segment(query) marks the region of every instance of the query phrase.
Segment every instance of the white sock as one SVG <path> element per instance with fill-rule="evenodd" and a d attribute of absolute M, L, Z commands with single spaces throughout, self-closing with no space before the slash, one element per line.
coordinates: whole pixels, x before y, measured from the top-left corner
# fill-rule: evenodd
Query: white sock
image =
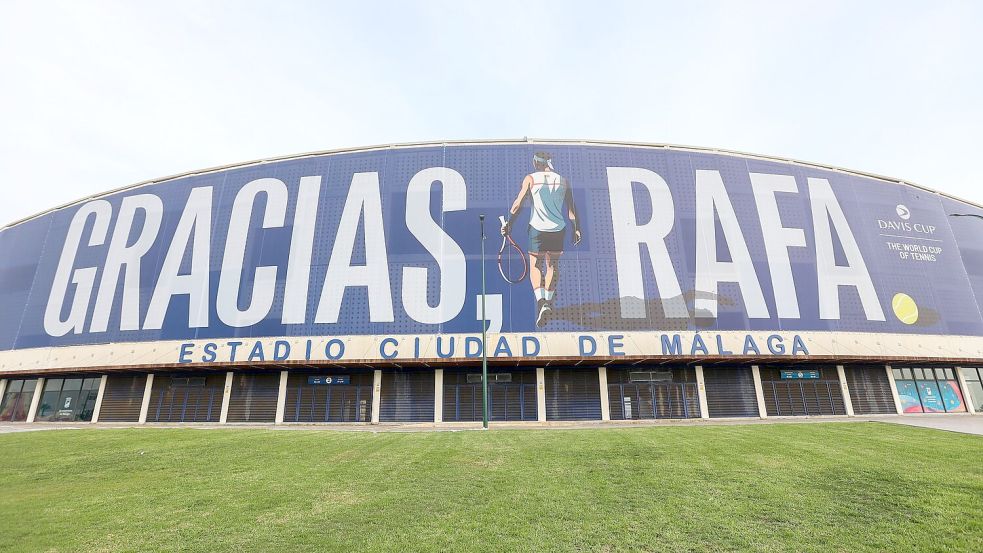
<path fill-rule="evenodd" d="M 547 289 L 546 291 L 545 289 L 545 300 L 548 301 L 552 301 L 552 300 L 554 296 L 555 290 L 551 290 Z"/>
<path fill-rule="evenodd" d="M 534 291 L 534 295 L 536 300 L 544 299 L 545 297 L 546 292 L 544 288 L 535 288 Z"/>

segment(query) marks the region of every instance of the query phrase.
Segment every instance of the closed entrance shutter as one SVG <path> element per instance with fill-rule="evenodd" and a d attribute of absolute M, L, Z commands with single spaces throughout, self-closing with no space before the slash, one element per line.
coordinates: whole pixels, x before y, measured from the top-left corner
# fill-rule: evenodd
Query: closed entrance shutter
<path fill-rule="evenodd" d="M 795 372 L 807 372 L 818 371 L 819 379 L 782 379 L 782 368 L 761 367 L 760 371 L 762 383 L 762 389 L 768 416 L 803 416 L 846 415 L 838 373 L 835 367 L 825 367 L 811 367 L 801 370 L 797 367 Z"/>
<path fill-rule="evenodd" d="M 99 422 L 134 422 L 138 421 L 145 391 L 147 375 L 129 376 L 119 376 L 109 375 L 107 379 L 99 415 Z"/>
<path fill-rule="evenodd" d="M 260 374 L 244 373 L 235 373 L 233 381 L 233 385 L 230 396 L 227 420 L 231 422 L 274 422 L 279 389 L 279 373 L 264 373 Z"/>
<path fill-rule="evenodd" d="M 152 393 L 147 420 L 151 422 L 218 422 L 220 419 L 225 379 L 225 372 L 205 375 L 196 374 L 156 374 L 153 381 Z"/>
<path fill-rule="evenodd" d="M 852 405 L 856 414 L 896 414 L 896 409 L 885 367 L 881 366 L 871 366 L 867 367 L 856 366 L 852 367 L 845 367 L 845 373 L 850 393 Z"/>
<path fill-rule="evenodd" d="M 383 371 L 380 402 L 380 421 L 387 422 L 425 422 L 434 420 L 434 408 L 435 374 L 433 370 L 410 371 L 395 370 L 397 371 Z"/>
<path fill-rule="evenodd" d="M 612 369 L 607 370 L 608 379 L 610 414 L 612 420 L 630 420 L 664 418 L 700 418 L 698 393 L 694 370 L 685 368 L 667 369 L 634 368 L 630 369 Z"/>
<path fill-rule="evenodd" d="M 585 368 L 583 369 L 549 369 L 545 371 L 546 416 L 547 420 L 601 420 L 600 390 L 598 373 L 596 368 Z"/>
<path fill-rule="evenodd" d="M 284 420 L 288 422 L 371 422 L 373 373 L 349 371 L 343 374 L 349 376 L 349 384 L 311 384 L 311 377 L 322 376 L 330 376 L 325 373 L 289 373 Z"/>
<path fill-rule="evenodd" d="M 709 416 L 713 418 L 724 417 L 742 417 L 759 416 L 752 373 L 749 367 L 734 367 L 732 368 L 704 368 L 704 376 Z"/>
<path fill-rule="evenodd" d="M 489 396 L 491 421 L 537 421 L 536 375 L 534 370 L 517 369 L 489 370 Z M 445 369 L 444 374 L 443 403 L 443 421 L 482 421 L 482 391 L 481 372 L 473 369 Z"/>

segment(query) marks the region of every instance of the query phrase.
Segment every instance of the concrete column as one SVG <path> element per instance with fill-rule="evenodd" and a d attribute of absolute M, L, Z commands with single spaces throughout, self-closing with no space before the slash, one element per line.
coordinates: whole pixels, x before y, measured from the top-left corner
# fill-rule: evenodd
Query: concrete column
<path fill-rule="evenodd" d="M 752 365 L 752 372 L 755 392 L 759 415 L 762 419 L 767 418 L 767 412 L 765 404 L 763 390 L 760 375 L 760 371 L 758 365 Z"/>
<path fill-rule="evenodd" d="M 962 367 L 954 367 L 954 368 L 966 408 L 968 413 L 972 414 L 976 413 L 968 386 L 960 368 Z"/>
<path fill-rule="evenodd" d="M 287 387 L 289 372 L 285 370 L 280 372 L 279 386 L 276 410 L 274 424 L 282 424 L 284 421 Z"/>
<path fill-rule="evenodd" d="M 373 394 L 371 416 L 371 424 L 378 424 L 380 419 L 381 384 L 382 378 L 382 370 L 376 369 L 373 373 Z"/>
<path fill-rule="evenodd" d="M 709 419 L 708 405 L 707 401 L 706 390 L 703 367 L 698 365 L 699 366 L 695 366 L 695 371 L 698 390 L 698 396 L 701 419 Z"/>
<path fill-rule="evenodd" d="M 230 371 L 226 373 L 226 374 L 220 418 L 220 424 L 227 424 L 227 419 L 233 383 L 234 373 Z"/>
<path fill-rule="evenodd" d="M 855 416 L 854 410 L 852 405 L 852 401 L 847 381 L 845 375 L 845 370 L 843 365 L 837 365 L 837 371 L 841 387 L 843 400 L 845 405 L 845 409 L 847 416 Z"/>
<path fill-rule="evenodd" d="M 537 406 L 538 422 L 546 422 L 546 406 L 545 383 L 545 368 L 539 367 L 541 368 L 536 368 L 537 392 Z"/>
<path fill-rule="evenodd" d="M 38 377 L 35 389 L 29 409 L 26 420 L 27 423 L 32 423 L 35 421 L 35 417 L 43 391 L 43 387 L 45 379 L 42 377 Z"/>
<path fill-rule="evenodd" d="M 5 393 L 7 383 L 7 379 L 0 379 L 0 401 L 1 403 Z"/>
<path fill-rule="evenodd" d="M 148 415 L 151 398 L 154 375 L 153 373 L 148 373 L 145 385 L 145 390 L 141 407 L 140 415 L 138 421 L 140 424 L 146 423 Z"/>
<path fill-rule="evenodd" d="M 435 369 L 434 412 L 434 422 L 438 423 L 442 422 L 443 402 L 443 369 Z"/>
<path fill-rule="evenodd" d="M 610 411 L 609 392 L 606 367 L 604 366 L 598 367 L 598 371 L 600 390 L 601 411 L 602 421 L 610 421 Z"/>
<path fill-rule="evenodd" d="M 100 416 L 101 406 L 103 399 L 108 378 L 108 375 L 102 375 L 95 405 L 92 417 L 91 422 L 94 423 L 98 422 L 99 414 Z"/>
<path fill-rule="evenodd" d="M 891 365 L 885 365 L 887 375 L 893 400 L 896 408 L 896 412 L 899 416 L 903 414 L 903 410 L 899 394 L 897 390 L 896 384 Z"/>

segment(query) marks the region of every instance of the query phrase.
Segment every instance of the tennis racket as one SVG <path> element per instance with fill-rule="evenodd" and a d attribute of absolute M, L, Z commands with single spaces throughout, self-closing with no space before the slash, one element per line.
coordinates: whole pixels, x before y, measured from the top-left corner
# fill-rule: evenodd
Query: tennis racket
<path fill-rule="evenodd" d="M 500 273 L 505 280 L 512 284 L 517 284 L 523 281 L 527 275 L 528 271 L 528 262 L 525 254 L 509 234 L 503 235 L 502 243 L 498 253 L 498 265 Z M 502 226 L 506 226 L 506 221 L 504 216 L 499 217 Z"/>

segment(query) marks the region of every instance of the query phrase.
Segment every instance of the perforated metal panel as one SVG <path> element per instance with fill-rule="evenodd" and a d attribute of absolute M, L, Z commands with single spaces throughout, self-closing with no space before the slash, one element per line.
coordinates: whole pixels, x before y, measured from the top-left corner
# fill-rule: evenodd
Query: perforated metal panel
<path fill-rule="evenodd" d="M 708 413 L 711 418 L 728 417 L 749 417 L 758 416 L 758 410 L 754 387 L 752 371 L 750 367 L 729 367 L 727 368 L 704 368 L 704 377 L 707 397 Z"/>
<path fill-rule="evenodd" d="M 894 402 L 889 380 L 884 366 L 847 366 L 845 370 L 845 374 L 850 393 L 852 406 L 856 414 L 896 414 L 896 408 Z"/>
<path fill-rule="evenodd" d="M 314 385 L 309 383 L 309 377 L 313 375 L 321 375 L 326 373 L 296 373 L 292 371 L 289 375 L 284 418 L 285 422 L 370 422 L 372 407 L 372 388 L 373 376 L 371 372 L 344 371 L 350 378 L 348 385 Z"/>
<path fill-rule="evenodd" d="M 601 420 L 600 390 L 598 373 L 595 367 L 579 369 L 546 369 L 545 373 L 546 415 L 547 420 Z"/>
<path fill-rule="evenodd" d="M 781 379 L 781 368 L 764 367 L 760 369 L 762 388 L 767 414 L 771 416 L 846 415 L 838 373 L 835 367 L 810 367 L 808 369 L 819 371 L 820 379 Z"/>
<path fill-rule="evenodd" d="M 147 421 L 152 422 L 218 422 L 220 419 L 225 379 L 225 373 L 209 373 L 205 375 L 199 374 L 159 374 L 154 377 L 153 386 Z"/>
<path fill-rule="evenodd" d="M 489 369 L 489 396 L 491 421 L 537 421 L 536 377 L 534 369 L 515 369 Z M 480 372 L 472 369 L 450 369 L 444 371 L 443 408 L 443 420 L 452 422 L 461 421 L 482 421 L 482 385 L 480 379 Z M 496 375 L 510 375 L 510 382 L 493 381 Z M 479 377 L 477 381 L 469 382 L 468 376 L 477 373 Z"/>
<path fill-rule="evenodd" d="M 230 396 L 227 422 L 274 422 L 279 388 L 279 373 L 236 373 L 233 380 L 233 384 Z"/>
<path fill-rule="evenodd" d="M 107 379 L 99 415 L 99 422 L 138 422 L 146 385 L 147 375 L 125 376 L 109 375 Z"/>
<path fill-rule="evenodd" d="M 434 408 L 435 374 L 433 370 L 397 370 L 393 371 L 383 371 L 380 400 L 380 422 L 425 422 L 434 420 Z"/>
<path fill-rule="evenodd" d="M 613 369 L 609 368 L 607 372 L 608 376 L 610 415 L 612 420 L 630 420 L 664 418 L 700 418 L 698 390 L 693 369 L 680 368 L 668 370 L 671 377 L 666 381 L 633 381 L 632 373 L 637 373 L 648 369 Z"/>

